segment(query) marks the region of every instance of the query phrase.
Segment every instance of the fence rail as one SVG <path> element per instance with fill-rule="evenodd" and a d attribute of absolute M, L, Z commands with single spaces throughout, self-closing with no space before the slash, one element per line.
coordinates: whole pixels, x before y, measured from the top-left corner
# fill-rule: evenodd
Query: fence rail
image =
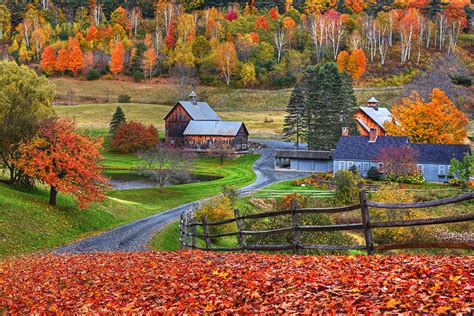
<path fill-rule="evenodd" d="M 446 242 L 422 243 L 387 244 L 375 245 L 373 240 L 372 229 L 429 225 L 462 222 L 474 220 L 474 213 L 456 216 L 397 221 L 371 222 L 369 208 L 394 209 L 427 208 L 456 203 L 469 200 L 474 198 L 474 190 L 454 197 L 424 202 L 404 204 L 394 203 L 384 203 L 367 201 L 366 191 L 360 191 L 359 204 L 341 207 L 325 208 L 297 208 L 297 200 L 292 200 L 290 209 L 272 212 L 243 215 L 236 208 L 233 218 L 218 221 L 210 222 L 202 215 L 200 223 L 194 219 L 188 219 L 182 214 L 179 227 L 180 233 L 180 248 L 220 251 L 291 251 L 300 255 L 302 250 L 366 250 L 369 255 L 373 254 L 377 251 L 384 251 L 394 249 L 432 248 L 474 249 L 474 242 L 464 242 L 450 243 Z M 363 232 L 365 245 L 326 245 L 302 244 L 301 237 L 301 232 L 328 232 L 358 230 Z M 358 209 L 361 211 L 361 222 L 348 224 L 320 225 L 301 225 L 300 220 L 301 214 L 341 213 L 354 211 Z M 268 230 L 252 231 L 244 229 L 243 220 L 251 220 L 276 217 L 277 216 L 291 215 L 291 226 Z M 254 236 L 271 235 L 294 232 L 292 243 L 273 245 L 265 244 L 247 245 L 245 236 Z M 211 238 L 221 237 L 236 236 L 238 240 L 238 247 L 212 247 Z M 214 234 L 210 234 L 210 227 L 227 224 L 236 223 L 237 231 Z M 205 242 L 205 247 L 197 247 L 196 238 L 202 238 Z M 197 234 L 195 229 L 199 226 L 203 228 L 203 234 Z"/>

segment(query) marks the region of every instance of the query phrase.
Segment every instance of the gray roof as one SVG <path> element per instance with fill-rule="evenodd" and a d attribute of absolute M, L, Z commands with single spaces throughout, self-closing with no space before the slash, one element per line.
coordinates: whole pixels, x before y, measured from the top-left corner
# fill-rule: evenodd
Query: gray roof
<path fill-rule="evenodd" d="M 208 135 L 217 136 L 236 136 L 243 124 L 242 122 L 232 121 L 190 121 L 183 134 L 186 135 L 203 135 L 210 136 Z"/>
<path fill-rule="evenodd" d="M 190 101 L 179 101 L 179 104 L 181 104 L 185 110 L 191 117 L 193 120 L 204 121 L 219 121 L 221 120 L 214 110 L 210 107 L 208 103 L 204 102 L 196 102 L 196 105 Z"/>
<path fill-rule="evenodd" d="M 304 150 L 276 150 L 275 153 L 275 157 L 278 158 L 294 158 L 301 159 L 322 160 L 330 160 L 332 157 L 333 152 L 331 151 L 324 151 Z"/>
<path fill-rule="evenodd" d="M 377 111 L 374 107 L 370 107 L 362 106 L 359 108 L 366 114 L 375 122 L 381 127 L 384 129 L 384 123 L 388 121 L 391 121 L 393 116 L 392 115 L 390 111 L 386 108 L 379 107 Z"/>
<path fill-rule="evenodd" d="M 399 147 L 409 143 L 408 137 L 402 136 L 381 136 L 377 137 L 375 142 L 369 142 L 369 137 L 365 136 L 342 136 L 336 145 L 336 151 L 335 149 L 334 159 L 339 160 L 346 160 L 377 161 L 380 152 L 383 148 L 392 147 Z"/>
<path fill-rule="evenodd" d="M 463 160 L 465 154 L 471 154 L 470 145 L 444 144 L 412 144 L 409 146 L 416 150 L 419 154 L 418 159 L 417 158 L 418 163 L 423 163 L 444 164 L 449 165 L 452 158 L 454 158 L 459 161 Z"/>

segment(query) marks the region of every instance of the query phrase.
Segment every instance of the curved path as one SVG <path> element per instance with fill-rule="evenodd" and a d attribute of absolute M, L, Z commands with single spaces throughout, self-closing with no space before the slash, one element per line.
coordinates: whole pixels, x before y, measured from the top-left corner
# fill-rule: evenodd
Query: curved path
<path fill-rule="evenodd" d="M 60 253 L 75 253 L 88 252 L 111 251 L 144 251 L 148 249 L 148 244 L 153 237 L 164 225 L 177 219 L 187 209 L 206 199 L 203 199 L 176 207 L 124 225 L 115 228 L 96 236 L 90 237 L 57 249 L 55 252 Z M 276 182 L 304 176 L 306 173 L 279 171 L 273 170 L 273 150 L 278 148 L 285 149 L 293 148 L 293 144 L 279 141 L 269 140 L 252 140 L 268 146 L 260 151 L 261 156 L 256 162 L 253 167 L 257 178 L 254 183 L 239 190 L 242 195 L 245 195 Z"/>

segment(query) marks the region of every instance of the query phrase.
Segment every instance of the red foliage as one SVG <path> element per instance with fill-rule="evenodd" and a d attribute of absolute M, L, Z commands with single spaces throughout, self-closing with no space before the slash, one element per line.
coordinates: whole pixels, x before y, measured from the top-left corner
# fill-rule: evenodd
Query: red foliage
<path fill-rule="evenodd" d="M 155 127 L 151 125 L 147 127 L 139 122 L 130 121 L 125 123 L 120 124 L 115 133 L 112 139 L 111 147 L 114 151 L 130 153 L 150 148 L 158 143 L 158 133 Z"/>
<path fill-rule="evenodd" d="M 262 16 L 258 16 L 255 23 L 255 28 L 256 30 L 261 29 L 266 31 L 267 29 L 268 31 L 270 27 L 269 23 L 265 17 L 266 16 L 260 15 Z"/>
<path fill-rule="evenodd" d="M 115 75 L 119 74 L 123 70 L 124 66 L 124 57 L 125 51 L 124 46 L 121 40 L 119 40 L 113 47 L 111 55 L 110 63 L 109 64 L 111 73 Z"/>
<path fill-rule="evenodd" d="M 173 47 L 175 43 L 174 32 L 174 25 L 175 24 L 171 23 L 169 28 L 168 33 L 165 39 L 165 43 L 168 48 L 172 48 Z"/>
<path fill-rule="evenodd" d="M 278 19 L 279 15 L 278 10 L 276 7 L 274 7 L 269 10 L 269 15 L 272 20 L 274 20 Z"/>
<path fill-rule="evenodd" d="M 55 191 L 70 193 L 77 199 L 79 208 L 84 209 L 88 207 L 91 202 L 104 200 L 107 180 L 103 177 L 100 163 L 103 158 L 100 152 L 102 140 L 84 136 L 74 131 L 74 126 L 73 122 L 62 119 L 44 122 L 40 128 L 38 136 L 21 145 L 19 149 L 20 156 L 15 162 L 16 167 L 29 176 L 45 183 L 50 186 L 54 200 L 50 200 L 50 204 L 55 204 Z"/>
<path fill-rule="evenodd" d="M 69 52 L 66 48 L 62 48 L 58 51 L 58 55 L 55 64 L 55 69 L 58 71 L 63 72 L 67 70 L 68 68 L 70 56 L 69 58 Z"/>
<path fill-rule="evenodd" d="M 467 18 L 466 13 L 462 4 L 454 3 L 450 3 L 446 8 L 444 12 L 444 13 L 447 17 L 449 22 L 451 23 L 458 22 L 463 29 L 467 26 Z"/>
<path fill-rule="evenodd" d="M 45 73 L 50 74 L 54 71 L 56 62 L 55 53 L 52 47 L 51 46 L 47 46 L 44 50 L 41 57 L 40 67 Z"/>
<path fill-rule="evenodd" d="M 229 21 L 233 21 L 237 19 L 238 17 L 238 15 L 236 11 L 232 9 L 230 10 L 229 10 L 227 14 L 224 17 L 225 19 Z"/>
<path fill-rule="evenodd" d="M 449 314 L 460 313 L 469 314 L 473 303 L 474 274 L 474 258 L 467 256 L 303 256 L 213 253 L 196 251 L 176 252 L 118 253 L 28 256 L 3 262 L 0 266 L 0 309 L 8 313 L 18 314 L 67 312 L 92 313 L 140 313 L 144 312 L 182 314 L 237 313 L 241 314 L 272 313 L 379 314 L 383 312 L 397 313 L 402 312 Z"/>

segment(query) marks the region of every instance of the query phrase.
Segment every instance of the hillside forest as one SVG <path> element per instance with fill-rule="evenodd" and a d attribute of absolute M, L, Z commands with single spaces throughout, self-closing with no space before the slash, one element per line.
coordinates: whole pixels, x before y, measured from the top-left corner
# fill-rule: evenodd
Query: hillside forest
<path fill-rule="evenodd" d="M 455 56 L 454 51 L 468 56 L 473 9 L 468 0 L 441 1 L 437 0 L 342 0 L 270 1 L 256 1 L 236 3 L 221 1 L 218 8 L 211 2 L 200 0 L 169 1 L 165 0 L 123 1 L 89 0 L 71 1 L 63 0 L 7 1 L 0 5 L 0 53 L 5 58 L 29 65 L 49 76 L 72 76 L 90 80 L 128 78 L 138 81 L 151 80 L 173 81 L 185 93 L 185 87 L 199 83 L 216 86 L 274 88 L 294 86 L 307 66 L 323 61 L 336 61 L 340 69 L 349 72 L 358 86 L 389 86 L 405 84 L 422 71 L 428 69 L 434 58 Z"/>

